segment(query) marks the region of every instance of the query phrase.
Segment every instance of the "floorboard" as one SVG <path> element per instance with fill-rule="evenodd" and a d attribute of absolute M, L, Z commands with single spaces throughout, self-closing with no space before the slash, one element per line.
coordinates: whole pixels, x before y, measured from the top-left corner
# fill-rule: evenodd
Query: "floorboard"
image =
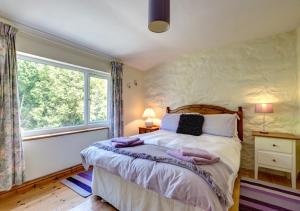
<path fill-rule="evenodd" d="M 63 185 L 57 179 L 48 183 L 37 186 L 29 190 L 15 194 L 15 195 L 0 199 L 0 211 L 37 211 L 41 210 L 46 211 L 62 211 L 66 210 L 79 211 L 93 211 L 97 210 L 106 211 L 115 211 L 115 209 L 105 202 L 99 197 L 95 196 L 84 198 L 80 196 L 76 193 L 67 187 Z M 259 179 L 270 182 L 286 186 L 290 186 L 290 180 L 286 177 L 269 174 L 260 172 Z M 237 184 L 233 196 L 236 202 L 239 197 L 239 179 L 242 177 L 248 177 L 253 178 L 253 171 L 241 169 L 238 178 L 236 182 Z M 238 204 L 236 204 L 230 211 L 238 210 Z M 300 182 L 298 178 L 297 184 L 297 188 L 300 189 Z"/>

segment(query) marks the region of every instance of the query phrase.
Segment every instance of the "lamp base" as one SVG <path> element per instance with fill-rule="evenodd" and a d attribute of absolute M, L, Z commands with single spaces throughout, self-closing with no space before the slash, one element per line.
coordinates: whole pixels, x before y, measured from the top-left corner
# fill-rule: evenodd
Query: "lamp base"
<path fill-rule="evenodd" d="M 151 128 L 153 125 L 153 121 L 151 120 L 146 121 L 148 120 L 145 121 L 145 125 L 147 128 Z"/>

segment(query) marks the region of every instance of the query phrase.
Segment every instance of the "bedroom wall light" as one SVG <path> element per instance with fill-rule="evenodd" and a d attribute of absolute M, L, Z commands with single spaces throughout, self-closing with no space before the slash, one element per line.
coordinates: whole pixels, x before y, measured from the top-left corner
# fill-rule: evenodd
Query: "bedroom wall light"
<path fill-rule="evenodd" d="M 138 84 L 137 80 L 134 80 L 133 83 L 133 85 L 137 87 L 138 85 Z M 131 82 L 128 82 L 127 84 L 127 88 L 131 88 L 132 86 Z"/>
<path fill-rule="evenodd" d="M 271 113 L 275 112 L 273 110 L 273 104 L 269 103 L 258 103 L 260 104 L 256 104 L 255 107 L 255 112 L 258 113 L 262 113 L 264 114 L 263 119 L 263 130 L 259 132 L 262 133 L 269 133 L 265 131 L 265 114 L 267 113 Z"/>
<path fill-rule="evenodd" d="M 160 33 L 164 32 L 168 30 L 170 25 L 170 0 L 149 0 L 149 9 L 148 26 L 149 30 L 156 33 Z"/>
<path fill-rule="evenodd" d="M 155 111 L 154 113 L 153 109 L 149 108 L 146 108 L 144 112 L 142 117 L 146 118 L 145 122 L 145 126 L 148 127 L 152 127 L 153 125 L 153 119 L 151 119 L 155 117 Z"/>

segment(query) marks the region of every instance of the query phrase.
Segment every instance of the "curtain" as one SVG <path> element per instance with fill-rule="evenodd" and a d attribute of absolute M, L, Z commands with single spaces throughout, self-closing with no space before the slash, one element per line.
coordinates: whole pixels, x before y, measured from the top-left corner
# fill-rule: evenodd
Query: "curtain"
<path fill-rule="evenodd" d="M 122 69 L 123 64 L 115 61 L 111 62 L 111 68 L 112 88 L 112 94 L 111 109 L 110 122 L 111 120 L 110 135 L 112 137 L 118 137 L 123 136 L 123 106 L 123 100 L 122 96 L 123 90 L 122 84 L 123 76 L 123 67 Z"/>
<path fill-rule="evenodd" d="M 24 179 L 24 165 L 22 145 L 22 141 L 20 137 L 19 119 L 18 102 L 17 77 L 17 66 L 15 42 L 16 29 L 9 25 L 0 22 L 0 191 L 9 190 L 13 185 L 17 185 L 22 183 Z"/>

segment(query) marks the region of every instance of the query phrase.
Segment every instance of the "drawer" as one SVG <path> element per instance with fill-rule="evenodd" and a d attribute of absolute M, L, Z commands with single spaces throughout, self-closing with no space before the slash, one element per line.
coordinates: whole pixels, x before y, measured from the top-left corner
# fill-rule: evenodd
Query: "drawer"
<path fill-rule="evenodd" d="M 255 137 L 255 148 L 258 150 L 265 150 L 269 151 L 287 153 L 291 153 L 292 155 L 293 144 L 293 140 L 282 139 L 274 138 L 259 137 Z"/>
<path fill-rule="evenodd" d="M 287 169 L 292 169 L 292 155 L 279 153 L 273 152 L 262 151 L 258 151 L 258 157 L 257 157 L 259 165 L 260 164 L 262 164 L 270 166 L 282 168 Z"/>

